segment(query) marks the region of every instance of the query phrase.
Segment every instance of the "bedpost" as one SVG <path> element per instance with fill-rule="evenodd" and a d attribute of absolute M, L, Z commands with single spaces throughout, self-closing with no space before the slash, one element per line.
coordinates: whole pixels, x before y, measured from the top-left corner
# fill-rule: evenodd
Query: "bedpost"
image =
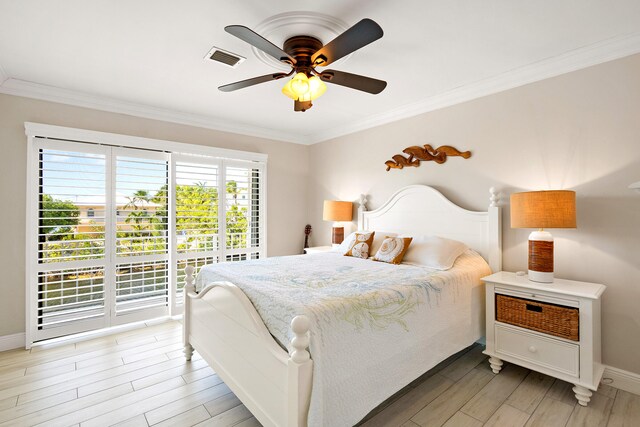
<path fill-rule="evenodd" d="M 307 418 L 311 394 L 313 362 L 307 349 L 310 342 L 310 337 L 309 333 L 310 321 L 305 315 L 299 315 L 294 318 L 291 323 L 291 327 L 295 336 L 291 341 L 291 349 L 288 364 L 289 375 L 288 384 L 288 427 L 303 427 L 307 425 Z"/>
<path fill-rule="evenodd" d="M 488 209 L 489 227 L 489 245 L 490 251 L 488 261 L 493 273 L 498 272 L 502 270 L 502 240 L 501 209 L 498 205 L 500 198 L 500 194 L 494 186 L 489 189 L 490 197 L 490 204 Z"/>
<path fill-rule="evenodd" d="M 364 215 L 362 214 L 368 210 L 366 205 L 367 201 L 367 195 L 363 194 L 361 194 L 359 199 L 358 216 L 358 230 L 364 230 Z"/>
<path fill-rule="evenodd" d="M 183 351 L 187 361 L 191 360 L 193 352 L 193 348 L 189 342 L 191 314 L 191 300 L 189 294 L 195 292 L 194 277 L 195 268 L 188 264 L 185 268 L 185 285 L 183 289 L 183 300 L 184 304 L 183 321 L 183 341 L 184 347 Z"/>

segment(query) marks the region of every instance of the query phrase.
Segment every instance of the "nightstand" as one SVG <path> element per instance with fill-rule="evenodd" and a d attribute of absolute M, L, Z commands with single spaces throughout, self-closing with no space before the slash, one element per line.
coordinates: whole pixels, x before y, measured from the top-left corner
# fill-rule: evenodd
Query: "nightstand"
<path fill-rule="evenodd" d="M 333 246 L 318 246 L 320 247 L 315 247 L 305 248 L 304 251 L 305 254 L 313 254 L 318 253 L 327 252 L 331 251 L 332 247 Z"/>
<path fill-rule="evenodd" d="M 600 309 L 600 298 L 606 287 L 600 284 L 557 279 L 552 283 L 539 283 L 528 280 L 527 276 L 518 276 L 514 273 L 501 272 L 482 278 L 486 285 L 486 350 L 491 368 L 495 374 L 500 372 L 504 360 L 574 384 L 573 390 L 580 405 L 587 406 L 593 391 L 596 391 L 603 374 L 604 368 L 601 362 Z"/>

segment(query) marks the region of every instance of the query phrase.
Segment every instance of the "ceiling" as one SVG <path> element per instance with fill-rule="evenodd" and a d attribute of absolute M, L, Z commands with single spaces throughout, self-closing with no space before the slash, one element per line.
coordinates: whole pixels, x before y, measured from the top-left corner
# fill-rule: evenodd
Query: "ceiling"
<path fill-rule="evenodd" d="M 139 0 L 117 1 L 109 0 L 0 0 L 0 92 L 67 102 L 73 104 L 295 142 L 312 143 L 612 59 L 640 52 L 640 2 L 636 0 L 551 0 L 529 1 L 522 0 L 446 1 L 404 0 L 395 2 L 378 0 L 271 1 Z M 300 11 L 322 13 L 349 27 L 367 16 L 380 24 L 385 36 L 331 67 L 388 81 L 388 88 L 377 96 L 332 85 L 307 113 L 294 113 L 292 101 L 281 94 L 283 79 L 229 93 L 218 92 L 217 86 L 279 70 L 256 57 L 250 46 L 224 31 L 225 25 L 238 24 L 256 28 L 275 15 Z M 202 60 L 213 45 L 242 55 L 248 59 L 234 69 Z M 280 46 L 290 31 L 309 31 L 329 42 L 316 25 L 302 23 L 273 32 L 271 41 Z"/>

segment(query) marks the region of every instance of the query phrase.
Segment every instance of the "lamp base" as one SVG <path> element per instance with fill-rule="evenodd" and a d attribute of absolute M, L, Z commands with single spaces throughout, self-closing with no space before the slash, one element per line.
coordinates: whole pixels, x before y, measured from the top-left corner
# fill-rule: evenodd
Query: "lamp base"
<path fill-rule="evenodd" d="M 332 230 L 332 243 L 333 245 L 337 245 L 341 244 L 344 240 L 344 227 L 333 227 Z"/>
<path fill-rule="evenodd" d="M 529 245 L 528 274 L 529 280 L 542 283 L 552 283 L 554 279 L 553 269 L 554 267 L 554 244 L 552 235 L 546 231 L 541 230 L 532 232 L 529 236 Z"/>
<path fill-rule="evenodd" d="M 554 273 L 552 272 L 540 272 L 532 270 L 528 270 L 528 279 L 531 281 L 542 283 L 553 283 L 554 279 Z"/>

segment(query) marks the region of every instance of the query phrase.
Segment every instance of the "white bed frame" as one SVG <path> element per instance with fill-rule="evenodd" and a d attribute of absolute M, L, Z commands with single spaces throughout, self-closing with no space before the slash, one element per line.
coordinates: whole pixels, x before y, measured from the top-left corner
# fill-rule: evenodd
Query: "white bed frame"
<path fill-rule="evenodd" d="M 290 342 L 291 352 L 284 351 L 270 334 L 252 303 L 238 287 L 228 282 L 216 282 L 208 285 L 199 293 L 195 293 L 193 267 L 187 266 L 186 271 L 184 323 L 184 351 L 187 361 L 191 359 L 194 347 L 258 420 L 265 426 L 303 427 L 307 425 L 307 416 L 311 395 L 313 363 L 307 350 L 309 343 L 309 320 L 304 316 L 296 316 L 290 325 L 296 337 Z M 358 216 L 358 225 L 361 230 L 381 230 L 400 233 L 433 234 L 461 241 L 477 251 L 485 258 L 494 272 L 501 271 L 501 215 L 496 192 L 492 187 L 489 211 L 475 212 L 466 210 L 454 204 L 432 187 L 421 185 L 412 185 L 397 191 L 381 208 L 371 211 L 366 210 L 366 197 L 362 195 Z"/>

